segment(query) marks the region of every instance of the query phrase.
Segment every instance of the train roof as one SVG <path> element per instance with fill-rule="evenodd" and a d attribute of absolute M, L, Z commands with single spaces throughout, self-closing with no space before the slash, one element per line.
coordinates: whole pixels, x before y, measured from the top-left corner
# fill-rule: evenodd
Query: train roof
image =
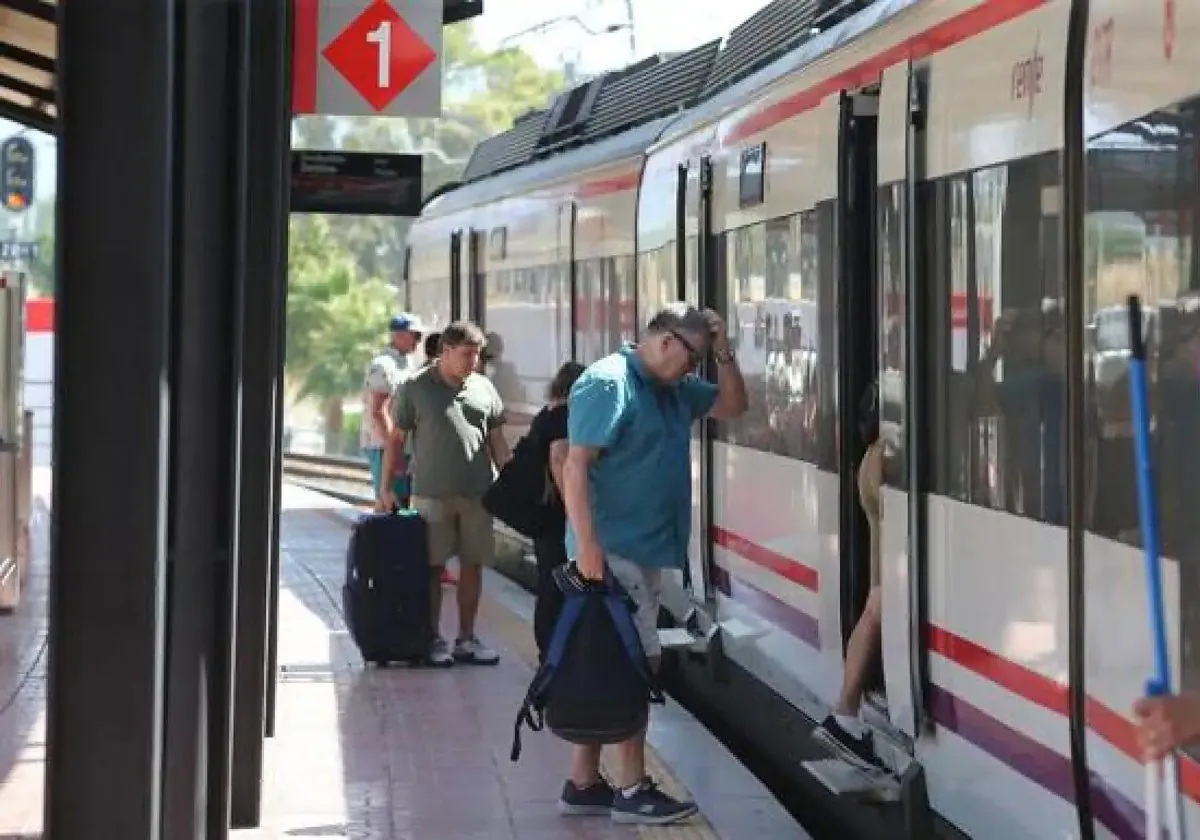
<path fill-rule="evenodd" d="M 537 184 L 640 154 L 657 142 L 666 131 L 676 136 L 729 110 L 750 94 L 897 14 L 919 0 L 774 0 L 722 38 L 682 53 L 653 57 L 597 77 L 559 95 L 549 108 L 524 115 L 510 129 L 478 143 L 465 169 L 461 183 L 426 206 L 434 216 L 514 193 Z"/>
<path fill-rule="evenodd" d="M 673 117 L 664 117 L 570 152 L 546 158 L 524 166 L 510 169 L 476 182 L 463 184 L 447 191 L 428 202 L 426 212 L 431 216 L 443 215 L 510 195 L 536 184 L 548 183 L 641 154 L 659 137 L 663 129 L 672 121 Z"/>
<path fill-rule="evenodd" d="M 761 62 L 735 83 L 716 89 L 677 119 L 663 135 L 668 140 L 689 132 L 700 126 L 713 121 L 743 103 L 746 98 L 774 82 L 799 70 L 897 16 L 921 0 L 875 0 L 869 4 L 861 4 L 854 15 L 840 19 L 835 25 L 813 33 L 806 39 L 791 39 L 782 54 L 774 52 L 769 61 Z"/>

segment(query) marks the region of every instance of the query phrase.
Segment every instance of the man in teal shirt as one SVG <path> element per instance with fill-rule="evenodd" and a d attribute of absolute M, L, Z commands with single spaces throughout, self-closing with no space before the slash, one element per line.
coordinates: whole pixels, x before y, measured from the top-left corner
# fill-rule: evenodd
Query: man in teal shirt
<path fill-rule="evenodd" d="M 682 568 L 687 561 L 691 516 L 690 429 L 694 421 L 706 416 L 724 420 L 740 416 L 748 406 L 744 383 L 720 315 L 679 303 L 665 308 L 649 322 L 642 344 L 625 347 L 589 367 L 572 388 L 569 400 L 569 448 L 564 469 L 564 499 L 568 514 L 567 553 L 587 580 L 602 580 L 606 566 L 637 606 L 635 619 L 645 652 L 656 669 L 661 653 L 656 627 L 663 571 Z M 616 822 L 662 825 L 676 822 L 697 813 L 695 803 L 677 801 L 662 792 L 645 774 L 645 732 L 617 746 L 620 759 L 619 791 L 612 788 L 599 777 L 599 748 L 575 746 L 570 777 L 565 786 L 559 808 L 569 814 L 608 812 Z M 711 350 L 715 359 L 718 382 L 716 386 L 693 373 Z"/>

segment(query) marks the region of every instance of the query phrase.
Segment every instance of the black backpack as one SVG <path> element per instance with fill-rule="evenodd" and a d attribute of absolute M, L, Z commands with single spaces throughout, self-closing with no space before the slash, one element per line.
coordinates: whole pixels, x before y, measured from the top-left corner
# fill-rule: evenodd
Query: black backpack
<path fill-rule="evenodd" d="M 627 596 L 611 582 L 568 593 L 553 632 L 545 660 L 532 682 L 515 721 L 511 760 L 518 761 L 521 750 L 521 726 L 526 725 L 535 732 L 548 726 L 551 732 L 570 743 L 600 745 L 622 743 L 646 728 L 650 704 L 666 702 L 651 670 L 634 623 L 632 606 Z"/>
<path fill-rule="evenodd" d="M 549 444 L 531 431 L 516 443 L 512 456 L 483 497 L 482 506 L 494 517 L 526 537 L 536 539 L 562 518 L 561 505 L 549 469 Z"/>

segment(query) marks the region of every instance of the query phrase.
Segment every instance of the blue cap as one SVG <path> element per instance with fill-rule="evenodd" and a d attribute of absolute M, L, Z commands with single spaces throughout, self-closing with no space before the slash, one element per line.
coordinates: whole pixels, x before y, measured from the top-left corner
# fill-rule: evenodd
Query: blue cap
<path fill-rule="evenodd" d="M 399 313 L 391 319 L 389 327 L 391 332 L 399 332 L 404 331 L 423 334 L 425 331 L 423 326 L 419 317 L 410 313 Z"/>

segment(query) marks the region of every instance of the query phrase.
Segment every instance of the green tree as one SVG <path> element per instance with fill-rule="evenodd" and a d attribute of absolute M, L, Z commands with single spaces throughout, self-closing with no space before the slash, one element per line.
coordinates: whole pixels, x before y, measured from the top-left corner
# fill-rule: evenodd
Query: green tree
<path fill-rule="evenodd" d="M 293 400 L 319 399 L 324 419 L 327 451 L 338 450 L 342 427 L 342 401 L 360 386 L 366 363 L 379 348 L 394 297 L 394 289 L 376 278 L 360 277 L 350 256 L 336 245 L 327 218 L 315 217 L 293 221 L 290 252 L 288 316 L 286 331 L 288 385 Z"/>
<path fill-rule="evenodd" d="M 289 393 L 294 401 L 312 397 L 322 403 L 327 449 L 341 439 L 343 399 L 357 391 L 369 357 L 381 347 L 388 311 L 397 306 L 409 220 L 383 217 L 299 216 L 292 218 L 287 336 Z M 564 84 L 560 73 L 541 70 L 529 56 L 516 48 L 488 54 L 477 45 L 469 23 L 445 28 L 443 48 L 444 99 L 441 119 L 422 119 L 303 117 L 294 121 L 293 143 L 296 148 L 399 152 L 419 154 L 424 158 L 423 185 L 426 194 L 459 177 L 478 141 L 509 127 L 518 115 L 546 105 Z"/>

